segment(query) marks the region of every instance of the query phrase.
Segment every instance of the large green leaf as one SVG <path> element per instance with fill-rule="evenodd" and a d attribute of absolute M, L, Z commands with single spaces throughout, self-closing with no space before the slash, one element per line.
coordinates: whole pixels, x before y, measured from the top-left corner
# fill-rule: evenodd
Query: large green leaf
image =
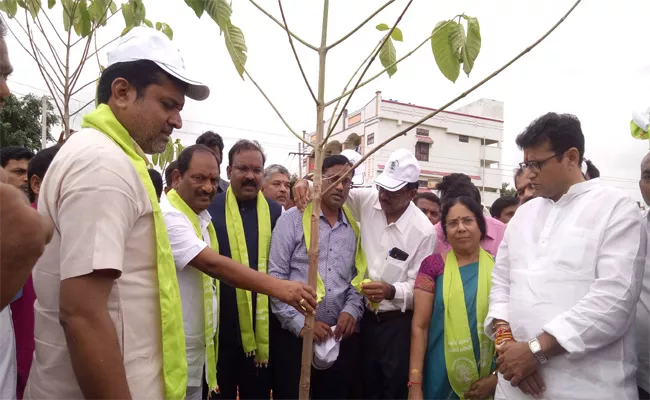
<path fill-rule="evenodd" d="M 135 26 L 140 26 L 144 21 L 146 17 L 146 9 L 142 1 L 143 0 L 129 0 L 133 11 L 134 18 L 134 22 Z"/>
<path fill-rule="evenodd" d="M 204 12 L 205 8 L 204 3 L 206 2 L 203 0 L 185 0 L 186 4 L 191 7 L 196 14 L 198 18 L 201 18 Z"/>
<path fill-rule="evenodd" d="M 40 11 L 42 7 L 41 0 L 27 0 L 26 6 L 33 18 L 35 19 L 37 15 Z"/>
<path fill-rule="evenodd" d="M 122 4 L 122 13 L 125 23 L 127 29 L 131 28 L 136 25 L 135 24 L 135 18 L 131 4 L 127 3 L 123 3 L 125 4 Z"/>
<path fill-rule="evenodd" d="M 225 0 L 205 0 L 205 10 L 210 16 L 217 24 L 222 32 L 226 31 L 229 27 L 230 23 L 230 18 L 232 14 L 232 9 L 230 4 Z"/>
<path fill-rule="evenodd" d="M 225 29 L 223 31 L 227 49 L 229 53 L 237 71 L 242 78 L 244 78 L 244 70 L 247 59 L 247 49 L 243 33 L 240 29 L 229 22 Z"/>
<path fill-rule="evenodd" d="M 480 52 L 481 44 L 480 26 L 477 18 L 473 17 L 464 16 L 467 22 L 467 34 L 466 43 L 462 50 L 463 70 L 469 77 L 469 75 Z"/>
<path fill-rule="evenodd" d="M 90 34 L 91 28 L 91 19 L 86 0 L 79 0 L 77 6 L 77 11 L 75 12 L 74 25 L 75 32 L 82 37 L 86 37 Z"/>
<path fill-rule="evenodd" d="M 380 31 L 385 31 L 390 29 L 388 25 L 384 23 L 383 23 L 376 25 L 376 29 Z"/>
<path fill-rule="evenodd" d="M 150 28 L 153 28 L 154 25 L 153 24 L 151 21 L 145 18 L 143 21 L 144 25 L 145 25 Z"/>
<path fill-rule="evenodd" d="M 2 11 L 6 12 L 9 18 L 14 18 L 16 14 L 18 9 L 16 0 L 4 0 L 2 3 Z"/>
<path fill-rule="evenodd" d="M 382 46 L 379 53 L 379 57 L 382 65 L 384 68 L 388 68 L 387 72 L 390 77 L 397 72 L 397 65 L 392 65 L 397 61 L 396 54 L 396 50 L 393 43 L 392 39 L 389 37 Z"/>
<path fill-rule="evenodd" d="M 159 153 L 158 155 L 157 153 L 152 155 L 152 161 L 154 165 L 158 165 Z"/>
<path fill-rule="evenodd" d="M 397 27 L 396 26 L 391 34 L 391 38 L 396 41 L 402 42 L 403 40 L 403 35 L 401 30 Z"/>
<path fill-rule="evenodd" d="M 113 0 L 110 1 L 109 10 L 111 14 L 115 14 L 117 11 L 117 6 Z"/>
<path fill-rule="evenodd" d="M 160 31 L 166 35 L 170 40 L 173 40 L 173 31 L 171 27 L 168 24 L 164 23 L 157 22 L 156 25 L 156 29 Z"/>
<path fill-rule="evenodd" d="M 52 9 L 56 4 L 56 0 L 48 0 L 48 9 Z"/>
<path fill-rule="evenodd" d="M 440 70 L 446 78 L 453 82 L 457 81 L 460 71 L 460 61 L 457 53 L 454 52 L 450 38 L 450 29 L 453 29 L 455 22 L 453 21 L 442 21 L 437 24 L 432 34 L 431 41 L 430 39 L 433 54 Z"/>
<path fill-rule="evenodd" d="M 459 55 L 461 48 L 465 45 L 466 41 L 466 36 L 464 26 L 454 21 L 450 21 L 448 26 L 449 38 L 453 53 Z"/>
<path fill-rule="evenodd" d="M 164 165 L 169 164 L 174 158 L 174 149 L 171 138 L 167 143 L 165 151 L 161 155 L 159 159 L 160 165 L 162 167 L 164 161 Z"/>
<path fill-rule="evenodd" d="M 73 23 L 74 17 L 73 12 L 75 11 L 74 0 L 62 0 L 64 30 L 68 33 Z"/>

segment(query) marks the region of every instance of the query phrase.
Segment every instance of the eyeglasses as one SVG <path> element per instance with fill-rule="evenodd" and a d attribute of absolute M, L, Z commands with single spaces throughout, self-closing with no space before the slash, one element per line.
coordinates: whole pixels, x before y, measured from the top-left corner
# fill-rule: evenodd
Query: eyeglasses
<path fill-rule="evenodd" d="M 550 160 L 555 157 L 559 157 L 557 156 L 561 155 L 556 153 L 543 160 L 535 161 L 530 161 L 519 163 L 519 165 L 523 170 L 527 169 L 534 173 L 538 173 L 540 172 L 543 165 Z"/>
<path fill-rule="evenodd" d="M 451 220 L 446 222 L 446 226 L 449 228 L 453 229 L 457 228 L 460 224 L 461 223 L 466 227 L 470 226 L 476 222 L 476 218 L 475 217 L 471 217 L 467 216 L 469 217 L 464 217 Z"/>
<path fill-rule="evenodd" d="M 327 176 L 329 177 L 324 177 L 322 178 L 323 182 L 329 184 L 327 185 L 331 185 L 335 183 L 340 177 L 341 176 Z M 349 178 L 343 178 L 340 183 L 345 187 L 351 187 L 353 183 L 351 179 Z"/>
<path fill-rule="evenodd" d="M 253 168 L 243 165 L 233 165 L 233 168 L 243 175 L 245 175 L 252 171 L 253 175 L 259 176 L 263 175 L 264 171 L 262 168 L 257 167 L 253 167 Z"/>

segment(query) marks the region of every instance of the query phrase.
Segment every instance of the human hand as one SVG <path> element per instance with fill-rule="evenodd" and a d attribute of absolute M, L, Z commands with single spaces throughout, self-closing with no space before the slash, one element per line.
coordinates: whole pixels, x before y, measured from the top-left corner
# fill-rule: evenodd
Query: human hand
<path fill-rule="evenodd" d="M 286 304 L 290 305 L 302 314 L 313 314 L 317 306 L 316 295 L 316 291 L 309 286 L 297 281 L 282 280 L 280 283 L 280 287 L 278 291 L 278 296 L 274 296 L 279 300 Z"/>
<path fill-rule="evenodd" d="M 496 375 L 491 374 L 491 375 L 487 377 L 481 378 L 471 386 L 469 391 L 464 394 L 464 398 L 469 400 L 472 399 L 487 399 L 493 396 L 495 391 L 498 380 Z"/>
<path fill-rule="evenodd" d="M 305 179 L 298 179 L 294 184 L 292 191 L 294 202 L 297 208 L 302 212 L 310 200 L 310 190 L 308 181 Z"/>
<path fill-rule="evenodd" d="M 508 345 L 506 350 L 497 359 L 497 363 L 499 371 L 507 381 L 510 381 L 513 387 L 517 387 L 523 379 L 532 374 L 537 368 L 538 364 L 537 360 L 531 351 L 527 342 L 516 342 Z"/>
<path fill-rule="evenodd" d="M 383 282 L 375 281 L 371 281 L 373 282 L 364 283 L 363 282 L 361 286 L 363 294 L 367 297 L 369 301 L 375 303 L 379 303 L 390 296 L 392 291 L 392 287 L 388 284 Z"/>
<path fill-rule="evenodd" d="M 530 375 L 522 380 L 519 384 L 519 389 L 525 394 L 530 395 L 536 398 L 542 398 L 543 393 L 546 389 L 544 382 L 541 376 L 537 370 Z"/>
<path fill-rule="evenodd" d="M 323 343 L 332 335 L 332 331 L 330 326 L 320 321 L 315 321 L 314 326 L 314 341 L 317 343 Z"/>
<path fill-rule="evenodd" d="M 335 330 L 334 335 L 337 341 L 348 338 L 355 332 L 356 328 L 356 321 L 354 317 L 350 314 L 346 312 L 341 312 L 339 316 Z"/>

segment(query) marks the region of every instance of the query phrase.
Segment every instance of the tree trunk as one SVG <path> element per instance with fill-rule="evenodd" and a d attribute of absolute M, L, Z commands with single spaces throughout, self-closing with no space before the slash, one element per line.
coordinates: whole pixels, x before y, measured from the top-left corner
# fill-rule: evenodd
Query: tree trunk
<path fill-rule="evenodd" d="M 319 248 L 319 226 L 321 206 L 322 166 L 324 145 L 320 143 L 323 141 L 325 103 L 324 99 L 326 58 L 327 52 L 327 32 L 329 0 L 324 0 L 321 43 L 318 50 L 319 58 L 319 74 L 317 100 L 316 133 L 315 143 L 317 144 L 314 149 L 315 155 L 313 182 L 313 191 L 311 225 L 311 234 L 309 256 L 308 285 L 316 289 L 317 283 Z M 305 322 L 303 340 L 301 374 L 299 393 L 300 400 L 308 400 L 310 395 L 310 381 L 313 352 L 313 343 L 315 315 L 306 315 Z"/>

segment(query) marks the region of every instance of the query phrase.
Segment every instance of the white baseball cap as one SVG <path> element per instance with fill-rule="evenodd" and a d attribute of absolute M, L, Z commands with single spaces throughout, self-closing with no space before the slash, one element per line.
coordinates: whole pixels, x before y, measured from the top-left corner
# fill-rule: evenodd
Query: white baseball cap
<path fill-rule="evenodd" d="M 352 178 L 353 185 L 362 185 L 364 182 L 364 177 L 363 175 L 365 171 L 365 164 L 361 164 L 355 169 L 353 179 Z M 351 163 L 355 164 L 361 160 L 362 156 L 357 152 L 351 149 L 345 149 L 340 154 L 346 157 Z"/>
<path fill-rule="evenodd" d="M 375 179 L 374 183 L 379 186 L 391 192 L 397 191 L 404 187 L 407 183 L 412 183 L 417 182 L 421 171 L 419 163 L 413 154 L 409 151 L 405 149 L 398 149 L 392 153 L 382 173 Z"/>
<path fill-rule="evenodd" d="M 185 95 L 190 98 L 198 101 L 205 100 L 209 95 L 210 91 L 208 87 L 197 81 L 187 78 L 184 61 L 179 50 L 172 42 L 169 38 L 162 33 L 152 28 L 144 27 L 135 27 L 120 39 L 115 47 L 107 53 L 108 61 L 108 66 L 118 63 L 125 62 L 131 62 L 141 60 L 149 60 L 155 63 L 167 73 L 183 82 L 187 83 L 188 87 Z"/>

